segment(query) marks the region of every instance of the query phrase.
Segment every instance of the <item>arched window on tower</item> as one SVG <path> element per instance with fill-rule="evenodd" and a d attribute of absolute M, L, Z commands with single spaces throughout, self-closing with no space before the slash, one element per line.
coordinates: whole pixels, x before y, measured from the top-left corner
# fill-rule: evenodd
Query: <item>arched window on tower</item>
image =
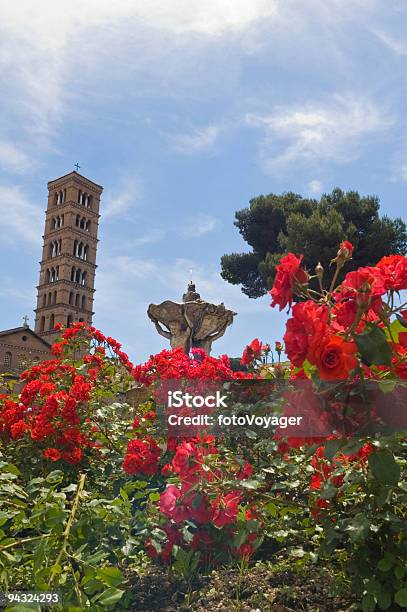
<path fill-rule="evenodd" d="M 81 284 L 84 286 L 86 286 L 87 277 L 87 273 L 85 270 L 82 274 L 81 280 Z"/>
<path fill-rule="evenodd" d="M 57 301 L 57 291 L 54 291 L 53 296 L 53 305 L 56 305 Z"/>
<path fill-rule="evenodd" d="M 12 353 L 8 351 L 7 351 L 4 356 L 4 367 L 9 368 L 11 368 L 12 364 Z"/>
<path fill-rule="evenodd" d="M 51 305 L 51 292 L 48 293 L 48 297 L 47 304 L 48 306 Z"/>
<path fill-rule="evenodd" d="M 87 261 L 88 257 L 88 245 L 85 245 L 83 249 L 83 255 L 82 259 L 85 261 Z"/>
<path fill-rule="evenodd" d="M 70 327 L 72 325 L 73 321 L 73 315 L 71 314 L 70 313 L 67 317 L 67 327 Z"/>
<path fill-rule="evenodd" d="M 75 306 L 78 307 L 79 305 L 79 298 L 80 298 L 79 294 L 76 294 L 75 299 Z"/>
<path fill-rule="evenodd" d="M 72 305 L 73 305 L 73 294 L 72 290 L 69 294 L 69 304 Z"/>
<path fill-rule="evenodd" d="M 82 310 L 86 310 L 86 296 L 82 296 L 81 307 Z"/>
<path fill-rule="evenodd" d="M 41 317 L 40 326 L 40 330 L 42 333 L 45 329 L 45 316 L 43 316 Z"/>
<path fill-rule="evenodd" d="M 49 321 L 49 330 L 53 330 L 55 326 L 55 318 L 54 314 L 51 314 Z"/>
<path fill-rule="evenodd" d="M 78 203 L 87 208 L 90 208 L 91 206 L 92 196 L 84 192 L 80 191 L 79 190 L 78 199 Z"/>
<path fill-rule="evenodd" d="M 86 221 L 85 230 L 89 232 L 90 231 L 91 221 L 89 220 Z"/>
<path fill-rule="evenodd" d="M 44 294 L 42 300 L 42 306 L 44 307 L 46 306 L 46 302 L 47 298 L 46 294 Z"/>
<path fill-rule="evenodd" d="M 82 272 L 81 269 L 77 268 L 75 274 L 75 282 L 79 284 L 81 283 Z"/>
<path fill-rule="evenodd" d="M 74 282 L 75 282 L 76 267 L 72 267 L 71 272 L 71 281 Z"/>
<path fill-rule="evenodd" d="M 47 269 L 46 274 L 46 283 L 50 283 L 51 281 L 51 270 L 49 269 Z"/>
<path fill-rule="evenodd" d="M 78 255 L 78 242 L 76 239 L 74 242 L 73 250 L 73 254 L 76 258 Z"/>

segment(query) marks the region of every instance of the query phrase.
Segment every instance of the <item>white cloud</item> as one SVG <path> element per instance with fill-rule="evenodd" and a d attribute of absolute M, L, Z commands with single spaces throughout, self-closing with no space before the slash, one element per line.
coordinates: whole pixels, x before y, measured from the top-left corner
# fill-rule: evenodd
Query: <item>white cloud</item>
<path fill-rule="evenodd" d="M 34 166 L 32 160 L 22 151 L 13 144 L 5 141 L 0 141 L 0 168 L 3 170 L 10 170 L 19 173 L 23 173 L 31 167 Z"/>
<path fill-rule="evenodd" d="M 179 134 L 173 137 L 173 148 L 180 153 L 191 154 L 200 153 L 209 149 L 214 145 L 218 137 L 220 129 L 216 125 L 211 125 L 202 129 L 194 129 L 190 134 Z"/>
<path fill-rule="evenodd" d="M 216 228 L 217 224 L 217 219 L 210 215 L 203 213 L 199 213 L 192 217 L 183 224 L 179 224 L 176 230 L 182 237 L 186 238 L 193 237 L 193 238 L 200 237 L 211 232 Z"/>
<path fill-rule="evenodd" d="M 308 183 L 308 190 L 311 195 L 315 195 L 317 196 L 322 194 L 323 186 L 322 182 L 318 180 L 313 180 Z"/>
<path fill-rule="evenodd" d="M 103 213 L 103 218 L 107 219 L 126 214 L 131 209 L 140 201 L 142 189 L 141 188 L 141 181 L 136 178 L 126 180 L 126 181 L 120 186 L 113 190 L 108 190 L 103 197 L 103 203 L 101 212 Z"/>
<path fill-rule="evenodd" d="M 8 102 L 3 97 L 2 102 L 12 117 L 17 115 L 24 120 L 26 128 L 45 142 L 52 137 L 54 127 L 62 117 L 69 101 L 75 98 L 77 91 L 69 87 L 70 71 L 77 60 L 85 69 L 96 62 L 102 70 L 106 47 L 106 38 L 115 33 L 120 41 L 150 31 L 143 49 L 143 64 L 151 48 L 157 47 L 161 57 L 165 57 L 168 49 L 162 44 L 160 33 L 164 33 L 177 47 L 182 39 L 198 37 L 217 37 L 242 30 L 250 26 L 259 19 L 275 16 L 278 0 L 204 0 L 174 0 L 170 3 L 159 0 L 117 0 L 113 2 L 109 0 L 44 0 L 20 0 L 16 2 L 0 0 L 1 45 L 0 54 L 0 70 L 7 85 L 8 93 L 12 92 L 13 102 Z"/>
<path fill-rule="evenodd" d="M 41 238 L 43 223 L 43 211 L 42 207 L 35 205 L 27 199 L 19 186 L 0 186 L 0 223 L 2 242 L 14 243 L 20 239 L 22 239 L 30 243 L 39 245 Z"/>
<path fill-rule="evenodd" d="M 148 230 L 143 234 L 136 238 L 132 239 L 129 246 L 133 247 L 136 246 L 143 246 L 149 244 L 153 244 L 159 242 L 165 238 L 166 232 L 162 229 L 157 228 L 155 229 Z"/>
<path fill-rule="evenodd" d="M 395 178 L 395 180 L 407 181 L 407 163 L 403 164 L 402 164 Z"/>
<path fill-rule="evenodd" d="M 118 277 L 124 279 L 128 282 L 130 278 L 142 280 L 148 279 L 152 275 L 157 273 L 158 269 L 158 265 L 154 262 L 150 260 L 139 259 L 128 256 L 118 256 L 110 259 L 104 264 L 105 269 L 109 270 L 109 274 L 113 274 Z"/>
<path fill-rule="evenodd" d="M 389 34 L 385 32 L 381 31 L 374 31 L 375 34 L 381 41 L 386 46 L 392 51 L 398 55 L 401 56 L 407 57 L 407 40 L 398 40 Z"/>
<path fill-rule="evenodd" d="M 364 143 L 368 137 L 387 130 L 394 122 L 392 118 L 366 97 L 353 94 L 337 95 L 327 102 L 308 103 L 301 106 L 290 108 L 276 108 L 267 114 L 247 114 L 246 121 L 249 126 L 263 130 L 263 137 L 260 144 L 260 157 L 265 169 L 271 173 L 284 170 L 295 165 L 330 161 L 344 163 L 354 160 L 359 156 Z"/>

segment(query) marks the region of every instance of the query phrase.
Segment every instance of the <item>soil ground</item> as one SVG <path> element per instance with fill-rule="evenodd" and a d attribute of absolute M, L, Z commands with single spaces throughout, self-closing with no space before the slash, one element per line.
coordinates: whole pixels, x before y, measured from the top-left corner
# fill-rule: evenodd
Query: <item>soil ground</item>
<path fill-rule="evenodd" d="M 132 589 L 132 610 L 139 612 L 210 612 L 214 611 L 229 612 L 288 612 L 292 611 L 321 612 L 347 612 L 353 603 L 348 593 L 335 594 L 335 582 L 331 571 L 321 566 L 309 565 L 299 570 L 292 570 L 285 566 L 274 566 L 269 563 L 258 562 L 240 575 L 238 569 L 225 568 L 216 570 L 207 576 L 201 576 L 189 585 L 173 577 L 164 569 L 157 566 L 150 567 L 148 573 L 137 578 Z"/>

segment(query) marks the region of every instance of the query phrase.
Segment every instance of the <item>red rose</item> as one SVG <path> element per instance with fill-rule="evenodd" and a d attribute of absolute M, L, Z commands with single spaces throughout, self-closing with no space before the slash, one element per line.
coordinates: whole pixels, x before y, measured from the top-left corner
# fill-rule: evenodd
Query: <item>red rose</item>
<path fill-rule="evenodd" d="M 156 473 L 161 455 L 161 450 L 157 443 L 151 438 L 147 437 L 143 439 L 135 439 L 130 441 L 127 448 L 127 453 L 123 462 L 123 469 L 129 474 L 141 473 L 150 476 Z"/>
<path fill-rule="evenodd" d="M 337 257 L 341 257 L 346 259 L 350 259 L 352 256 L 352 252 L 353 254 L 354 247 L 350 241 L 346 240 L 340 243 L 337 255 Z"/>
<path fill-rule="evenodd" d="M 54 448 L 48 448 L 43 452 L 43 456 L 53 461 L 56 461 L 60 459 L 62 455 L 60 451 L 58 449 Z"/>
<path fill-rule="evenodd" d="M 217 527 L 221 527 L 227 524 L 233 523 L 237 516 L 240 497 L 240 492 L 232 492 L 225 495 L 217 497 L 211 504 L 213 511 L 213 524 Z"/>
<path fill-rule="evenodd" d="M 181 500 L 181 491 L 174 485 L 168 485 L 165 491 L 160 495 L 159 508 L 162 513 L 176 522 L 181 522 L 187 518 L 188 514 Z"/>
<path fill-rule="evenodd" d="M 318 346 L 323 336 L 327 334 L 328 328 L 328 310 L 326 306 L 320 306 L 311 301 L 306 301 L 294 305 L 292 311 L 293 317 L 287 321 L 286 332 L 284 336 L 285 350 L 291 362 L 297 367 L 301 367 L 304 361 L 312 352 L 314 346 Z"/>
<path fill-rule="evenodd" d="M 249 365 L 255 360 L 260 358 L 262 353 L 263 347 L 262 343 L 256 338 L 250 343 L 252 344 L 247 345 L 245 351 L 244 349 L 243 355 L 241 361 L 242 365 Z"/>
<path fill-rule="evenodd" d="M 348 342 L 339 336 L 327 336 L 321 340 L 321 344 L 314 349 L 311 362 L 318 367 L 319 375 L 322 380 L 342 380 L 347 379 L 351 370 L 356 368 L 358 364 L 355 354 L 356 352 L 356 346 L 354 342 Z"/>
<path fill-rule="evenodd" d="M 376 266 L 381 272 L 383 276 L 386 289 L 398 291 L 407 289 L 407 257 L 400 255 L 390 255 L 382 258 L 376 265 Z"/>
<path fill-rule="evenodd" d="M 73 465 L 80 463 L 82 459 L 83 455 L 82 449 L 79 447 L 77 447 L 73 449 L 74 450 L 63 452 L 62 456 L 67 462 Z"/>
<path fill-rule="evenodd" d="M 208 500 L 206 496 L 195 492 L 196 491 L 192 491 L 188 493 L 185 499 L 188 509 L 189 517 L 193 520 L 198 523 L 208 523 L 211 519 L 212 514 L 210 508 L 208 504 Z"/>
<path fill-rule="evenodd" d="M 280 264 L 276 268 L 276 275 L 273 287 L 270 292 L 272 299 L 271 307 L 278 305 L 280 312 L 288 303 L 290 307 L 293 300 L 293 296 L 296 285 L 306 285 L 308 282 L 308 275 L 301 266 L 303 255 L 298 258 L 293 253 L 289 253 L 280 260 Z"/>
<path fill-rule="evenodd" d="M 354 300 L 359 305 L 372 308 L 376 313 L 381 309 L 382 303 L 381 296 L 386 293 L 386 288 L 384 278 L 381 271 L 378 267 L 362 267 L 355 271 L 350 272 L 346 275 L 338 292 L 335 293 L 334 297 L 337 302 L 344 300 Z"/>
<path fill-rule="evenodd" d="M 20 420 L 11 425 L 10 429 L 11 437 L 14 439 L 20 438 L 25 432 L 28 428 L 28 425 L 22 420 Z"/>

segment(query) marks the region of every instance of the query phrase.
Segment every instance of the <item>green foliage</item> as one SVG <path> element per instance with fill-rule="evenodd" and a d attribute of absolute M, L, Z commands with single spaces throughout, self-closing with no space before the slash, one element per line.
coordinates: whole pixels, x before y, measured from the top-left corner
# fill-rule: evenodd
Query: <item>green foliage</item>
<path fill-rule="evenodd" d="M 127 596 L 128 584 L 126 576 L 128 568 L 139 566 L 141 552 L 144 548 L 146 521 L 144 507 L 149 497 L 156 495 L 156 488 L 147 482 L 128 477 L 122 470 L 123 450 L 127 442 L 131 419 L 130 406 L 121 403 L 107 404 L 106 390 L 100 389 L 94 400 L 100 426 L 99 439 L 107 446 L 101 447 L 99 458 L 91 457 L 81 465 L 81 474 L 76 466 L 63 465 L 63 471 L 43 459 L 28 442 L 20 440 L 8 445 L 0 455 L 0 590 L 33 590 L 37 591 L 56 590 L 62 593 L 63 605 L 52 609 L 71 611 L 89 609 L 97 611 L 112 609 L 125 610 L 129 605 Z"/>
<path fill-rule="evenodd" d="M 241 284 L 243 292 L 254 298 L 263 295 L 273 284 L 276 264 L 286 252 L 303 253 L 305 266 L 312 272 L 316 262 L 320 261 L 325 268 L 328 281 L 333 272 L 329 270 L 330 261 L 335 257 L 338 244 L 345 239 L 350 240 L 356 248 L 353 259 L 347 267 L 347 271 L 354 270 L 361 266 L 373 265 L 382 257 L 389 254 L 406 254 L 407 239 L 405 222 L 398 218 L 391 220 L 385 216 L 379 217 L 379 199 L 371 196 L 361 196 L 356 192 L 344 192 L 337 188 L 330 194 L 323 195 L 320 200 L 306 199 L 297 194 L 287 193 L 280 195 L 271 194 L 254 198 L 250 202 L 250 207 L 236 212 L 235 224 L 244 239 L 252 249 L 250 253 L 234 253 L 223 256 L 221 262 L 223 278 L 233 284 Z"/>
<path fill-rule="evenodd" d="M 372 327 L 370 330 L 361 334 L 355 334 L 355 340 L 359 351 L 364 362 L 368 365 L 386 365 L 391 366 L 392 360 L 392 352 L 384 331 L 378 327 Z"/>
<path fill-rule="evenodd" d="M 326 556 L 331 555 L 336 549 L 344 549 L 347 554 L 344 563 L 345 571 L 351 581 L 351 587 L 360 602 L 361 610 L 390 610 L 396 604 L 403 608 L 407 608 L 407 497 L 406 474 L 407 445 L 405 441 L 395 436 L 376 443 L 376 449 L 369 455 L 368 470 L 356 469 L 350 463 L 343 468 L 344 481 L 335 504 L 334 515 L 330 513 L 321 520 L 325 536 L 321 548 L 321 553 Z"/>

